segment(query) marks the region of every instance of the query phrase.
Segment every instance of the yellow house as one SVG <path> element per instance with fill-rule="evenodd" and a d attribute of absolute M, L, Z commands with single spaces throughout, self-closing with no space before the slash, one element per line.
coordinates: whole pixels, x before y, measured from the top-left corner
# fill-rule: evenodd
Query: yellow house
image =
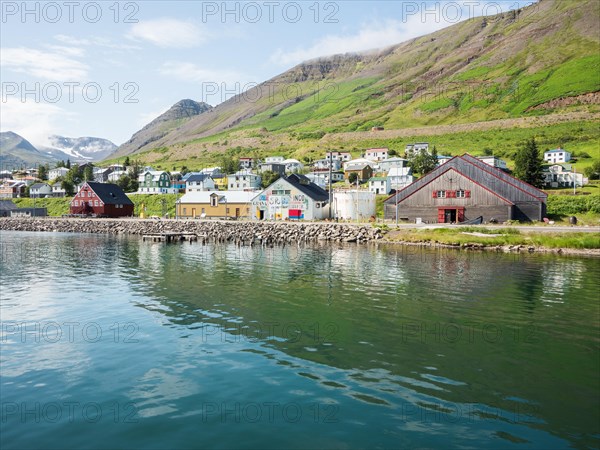
<path fill-rule="evenodd" d="M 176 212 L 178 218 L 221 218 L 230 217 L 235 218 L 250 217 L 251 200 L 258 194 L 256 192 L 236 191 L 198 191 L 188 193 L 181 197 L 177 202 Z"/>
<path fill-rule="evenodd" d="M 212 177 L 215 184 L 215 188 L 219 190 L 226 190 L 228 181 L 227 175 L 218 175 L 220 176 L 213 175 Z"/>

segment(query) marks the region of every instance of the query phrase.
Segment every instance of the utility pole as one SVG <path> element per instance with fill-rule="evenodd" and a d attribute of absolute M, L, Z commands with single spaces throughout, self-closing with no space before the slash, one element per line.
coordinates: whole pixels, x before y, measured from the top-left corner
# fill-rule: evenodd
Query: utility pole
<path fill-rule="evenodd" d="M 328 161 L 329 167 L 329 190 L 328 194 L 329 202 L 328 200 L 329 206 L 329 218 L 331 221 L 332 217 L 332 205 L 333 201 L 332 190 L 332 154 L 331 150 L 328 152 L 330 157 L 325 159 Z"/>

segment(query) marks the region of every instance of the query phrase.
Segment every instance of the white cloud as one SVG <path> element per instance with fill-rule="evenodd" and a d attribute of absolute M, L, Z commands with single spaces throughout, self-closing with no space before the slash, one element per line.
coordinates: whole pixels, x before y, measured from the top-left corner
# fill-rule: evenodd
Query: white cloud
<path fill-rule="evenodd" d="M 12 131 L 20 135 L 31 142 L 35 146 L 43 146 L 48 145 L 48 137 L 53 134 L 59 134 L 69 127 L 67 123 L 72 121 L 77 115 L 67 111 L 55 105 L 51 104 L 31 102 L 23 102 L 19 100 L 21 99 L 8 97 L 2 104 L 2 119 L 0 122 L 0 131 Z"/>
<path fill-rule="evenodd" d="M 1 62 L 2 68 L 13 72 L 24 73 L 37 78 L 55 81 L 82 81 L 87 79 L 89 66 L 73 58 L 73 51 L 70 56 L 58 51 L 51 52 L 38 50 L 24 47 L 17 48 L 4 48 L 1 52 Z"/>
<path fill-rule="evenodd" d="M 61 34 L 53 36 L 56 41 L 72 46 L 95 46 L 108 48 L 118 50 L 140 50 L 140 46 L 131 45 L 129 44 L 117 43 L 108 38 L 95 36 L 86 39 L 82 39 L 67 35 Z"/>
<path fill-rule="evenodd" d="M 270 57 L 270 62 L 283 66 L 294 65 L 315 58 L 337 54 L 361 52 L 374 49 L 378 49 L 397 44 L 437 31 L 465 20 L 485 14 L 492 15 L 510 9 L 510 3 L 500 3 L 492 1 L 474 2 L 461 1 L 448 3 L 440 2 L 430 5 L 413 3 L 402 9 L 405 13 L 403 18 L 399 19 L 377 20 L 367 23 L 363 23 L 357 33 L 329 35 L 325 36 L 306 47 L 300 47 L 293 50 L 277 49 Z M 530 2 L 526 0 L 521 0 L 511 7 L 522 6 Z"/>
<path fill-rule="evenodd" d="M 436 31 L 447 26 L 447 22 L 422 23 L 419 17 L 415 16 L 406 21 L 394 20 L 387 20 L 383 22 L 372 22 L 368 24 L 364 24 L 356 34 L 340 35 L 327 35 L 306 48 L 300 48 L 290 51 L 278 49 L 270 57 L 271 62 L 284 66 L 294 65 L 314 58 L 338 54 L 358 52 L 381 48 L 400 43 L 419 36 Z"/>
<path fill-rule="evenodd" d="M 209 37 L 208 33 L 202 31 L 198 26 L 191 22 L 168 18 L 162 18 L 153 20 L 141 21 L 133 26 L 127 36 L 129 38 L 136 41 L 146 41 L 163 48 L 185 48 L 194 47 L 199 45 L 206 41 Z"/>
<path fill-rule="evenodd" d="M 168 61 L 161 66 L 159 72 L 163 75 L 172 77 L 177 80 L 195 83 L 207 83 L 211 82 L 219 84 L 224 83 L 231 85 L 238 83 L 242 85 L 248 82 L 245 76 L 235 71 L 208 69 L 195 64 L 186 62 Z"/>

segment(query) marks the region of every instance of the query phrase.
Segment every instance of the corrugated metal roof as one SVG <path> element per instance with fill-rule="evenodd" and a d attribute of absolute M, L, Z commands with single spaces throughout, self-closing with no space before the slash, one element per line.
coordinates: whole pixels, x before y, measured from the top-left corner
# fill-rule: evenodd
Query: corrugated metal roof
<path fill-rule="evenodd" d="M 507 200 L 512 202 L 538 200 L 546 202 L 547 197 L 546 193 L 512 176 L 501 170 L 491 166 L 468 154 L 455 157 L 422 177 L 410 185 L 388 198 L 384 203 L 393 204 L 402 201 L 417 191 L 421 189 L 450 170 L 454 170 Z"/>

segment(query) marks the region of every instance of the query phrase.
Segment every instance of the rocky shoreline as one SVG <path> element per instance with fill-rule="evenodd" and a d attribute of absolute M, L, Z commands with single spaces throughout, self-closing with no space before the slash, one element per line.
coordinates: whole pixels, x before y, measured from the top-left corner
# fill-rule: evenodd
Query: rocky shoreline
<path fill-rule="evenodd" d="M 384 239 L 381 230 L 370 226 L 330 223 L 277 223 L 222 221 L 176 220 L 128 219 L 20 218 L 2 218 L 0 222 L 0 230 L 6 230 L 40 232 L 58 232 L 145 235 L 167 233 L 177 233 L 196 234 L 202 241 L 223 242 L 232 242 L 242 245 L 288 245 L 321 241 L 365 243 Z"/>
<path fill-rule="evenodd" d="M 600 257 L 600 249 L 550 248 L 527 245 L 487 245 L 479 243 L 461 244 L 448 244 L 428 241 L 418 242 L 390 239 L 381 229 L 365 225 L 344 224 L 327 222 L 319 223 L 270 222 L 177 220 L 129 219 L 33 218 L 0 218 L 0 231 L 60 232 L 129 235 L 151 235 L 165 233 L 195 234 L 201 242 L 233 243 L 245 246 L 261 245 L 266 246 L 278 246 L 306 244 L 319 242 L 344 243 L 377 243 L 427 248 L 450 249 L 473 251 L 493 251 L 507 253 L 550 253 L 560 255 L 571 255 Z"/>

